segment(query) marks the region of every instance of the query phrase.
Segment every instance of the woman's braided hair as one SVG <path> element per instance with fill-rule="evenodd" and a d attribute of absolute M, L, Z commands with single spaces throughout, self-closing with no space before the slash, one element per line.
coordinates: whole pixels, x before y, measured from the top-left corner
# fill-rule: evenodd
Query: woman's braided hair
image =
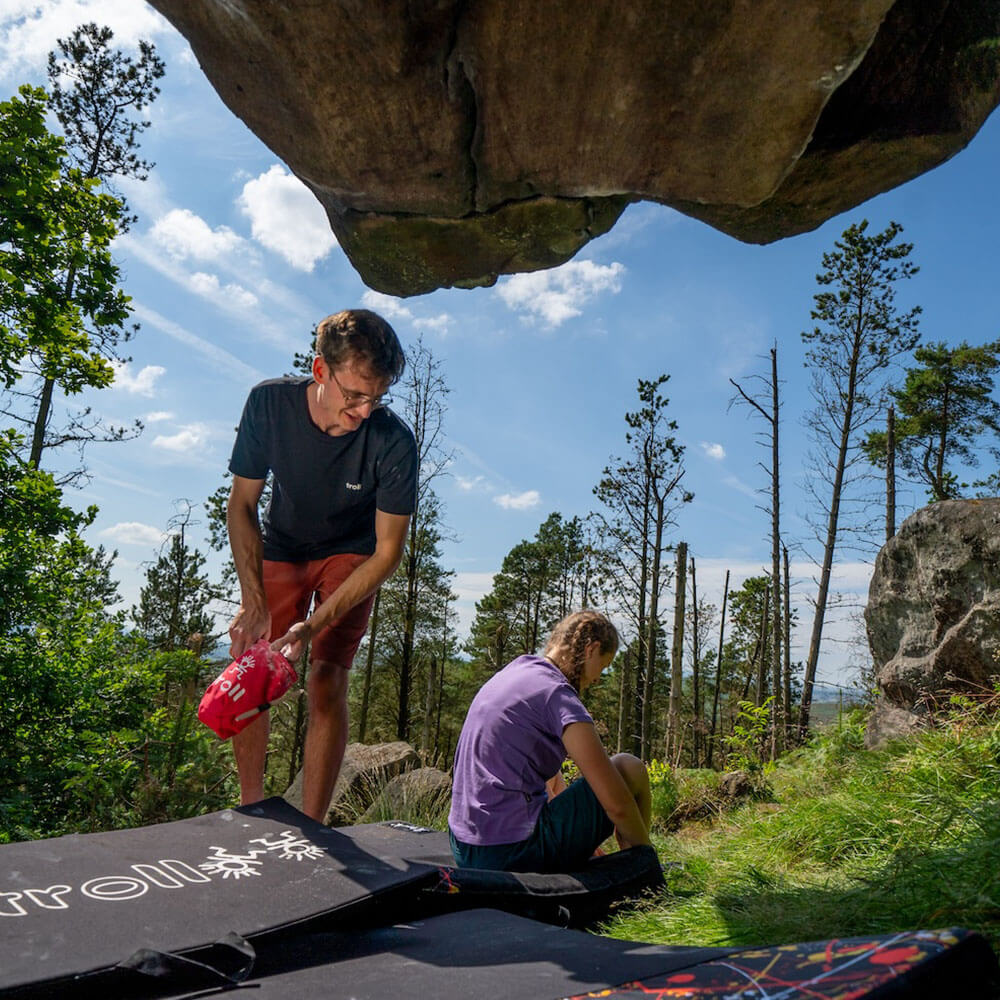
<path fill-rule="evenodd" d="M 557 650 L 565 650 L 568 654 L 568 661 L 557 664 L 575 690 L 579 692 L 584 665 L 585 649 L 591 643 L 598 640 L 602 654 L 617 652 L 620 640 L 616 628 L 605 615 L 593 610 L 583 610 L 568 615 L 555 625 L 546 644 L 543 654 L 547 657 Z"/>

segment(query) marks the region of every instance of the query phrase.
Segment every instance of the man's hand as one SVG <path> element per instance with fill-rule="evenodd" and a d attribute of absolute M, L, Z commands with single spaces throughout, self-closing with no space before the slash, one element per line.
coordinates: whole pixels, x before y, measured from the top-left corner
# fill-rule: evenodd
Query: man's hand
<path fill-rule="evenodd" d="M 312 638 L 312 630 L 308 622 L 302 621 L 292 625 L 286 634 L 280 637 L 270 644 L 270 649 L 275 652 L 279 652 L 293 665 L 301 655 L 306 643 Z"/>
<path fill-rule="evenodd" d="M 257 607 L 241 605 L 230 626 L 229 631 L 231 642 L 230 654 L 233 659 L 237 659 L 258 640 L 269 635 L 271 626 L 271 617 L 265 604 Z"/>

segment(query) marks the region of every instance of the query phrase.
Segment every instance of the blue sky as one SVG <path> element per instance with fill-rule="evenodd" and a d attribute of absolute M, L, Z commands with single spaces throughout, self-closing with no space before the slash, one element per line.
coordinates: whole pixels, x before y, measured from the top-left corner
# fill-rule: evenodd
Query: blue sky
<path fill-rule="evenodd" d="M 696 497 L 682 512 L 677 532 L 698 561 L 699 591 L 718 604 L 727 567 L 735 584 L 769 564 L 768 518 L 759 508 L 767 453 L 754 442 L 759 423 L 731 403 L 731 379 L 765 372 L 767 350 L 776 342 L 784 388 L 782 426 L 785 534 L 793 543 L 793 600 L 802 608 L 796 655 L 805 656 L 816 547 L 804 522 L 807 441 L 800 419 L 810 405 L 800 332 L 807 327 L 821 256 L 850 222 L 868 217 L 873 231 L 899 220 L 922 271 L 900 290 L 900 304 L 921 304 L 924 339 L 982 343 L 997 337 L 996 166 L 1000 152 L 1000 120 L 994 115 L 966 150 L 944 166 L 829 222 L 815 232 L 764 247 L 745 245 L 659 205 L 632 205 L 614 229 L 557 270 L 501 279 L 493 289 L 441 291 L 411 299 L 392 299 L 368 290 L 335 243 L 320 206 L 274 155 L 220 102 L 183 39 L 155 11 L 136 0 L 31 3 L 8 0 L 0 24 L 0 84 L 5 99 L 23 82 L 45 83 L 44 60 L 56 40 L 87 19 L 111 25 L 124 48 L 140 36 L 154 41 L 168 68 L 143 141 L 143 155 L 157 164 L 148 181 L 123 188 L 140 220 L 115 248 L 141 330 L 113 387 L 82 400 L 110 420 L 147 424 L 138 440 L 88 450 L 92 480 L 72 501 L 101 508 L 88 540 L 119 550 L 116 568 L 126 604 L 136 602 L 145 564 L 155 557 L 178 499 L 200 503 L 221 483 L 244 397 L 255 381 L 289 371 L 293 353 L 307 348 L 311 326 L 330 311 L 363 304 L 379 310 L 393 323 L 406 346 L 422 334 L 452 386 L 445 429 L 456 459 L 439 487 L 454 540 L 446 545 L 444 563 L 455 571 L 460 627 L 464 630 L 506 552 L 556 510 L 569 517 L 595 509 L 591 491 L 609 457 L 624 450 L 624 413 L 636 403 L 636 380 L 669 373 L 670 410 L 686 449 L 686 484 Z M 840 681 L 850 675 L 852 624 L 848 608 L 864 600 L 871 567 L 855 553 L 844 551 L 833 584 L 845 595 L 844 608 L 832 612 L 819 678 Z M 900 516 L 923 504 L 923 490 L 902 487 Z"/>

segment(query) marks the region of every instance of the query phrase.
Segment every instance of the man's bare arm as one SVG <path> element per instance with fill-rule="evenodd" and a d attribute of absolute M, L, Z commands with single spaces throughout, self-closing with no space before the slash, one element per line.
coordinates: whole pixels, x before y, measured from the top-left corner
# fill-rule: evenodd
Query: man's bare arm
<path fill-rule="evenodd" d="M 292 625 L 287 634 L 272 642 L 272 649 L 284 652 L 292 662 L 300 655 L 305 642 L 377 590 L 385 580 L 389 578 L 399 565 L 404 551 L 410 516 L 391 514 L 376 510 L 375 522 L 376 544 L 374 553 L 364 562 L 357 566 L 342 584 L 305 621 Z"/>
<path fill-rule="evenodd" d="M 227 526 L 232 554 L 241 590 L 241 606 L 228 629 L 232 640 L 230 655 L 237 658 L 258 639 L 269 635 L 270 621 L 262 579 L 262 539 L 258 515 L 258 503 L 264 487 L 264 480 L 249 479 L 234 475 L 227 508 Z"/>

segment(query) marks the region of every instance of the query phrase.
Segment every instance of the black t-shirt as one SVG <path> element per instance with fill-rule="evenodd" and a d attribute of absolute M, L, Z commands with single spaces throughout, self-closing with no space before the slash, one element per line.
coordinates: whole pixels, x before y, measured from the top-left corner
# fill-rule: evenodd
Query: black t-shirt
<path fill-rule="evenodd" d="M 251 479 L 262 479 L 273 472 L 271 499 L 262 517 L 263 555 L 267 560 L 302 561 L 343 553 L 372 554 L 375 547 L 375 509 L 392 514 L 412 514 L 416 503 L 417 451 L 412 431 L 391 410 L 377 409 L 355 431 L 336 437 L 323 432 L 309 417 L 307 388 L 313 379 L 286 377 L 263 382 L 251 389 L 241 419 L 229 467 L 232 474 Z"/>

